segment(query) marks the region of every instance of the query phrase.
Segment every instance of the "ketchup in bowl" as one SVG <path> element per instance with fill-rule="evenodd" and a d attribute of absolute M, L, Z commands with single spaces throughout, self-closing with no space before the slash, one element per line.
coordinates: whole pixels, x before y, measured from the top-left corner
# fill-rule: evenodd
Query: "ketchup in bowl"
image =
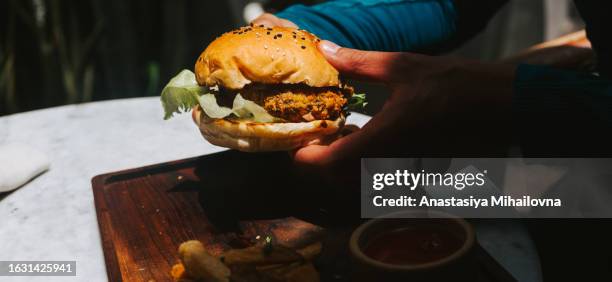
<path fill-rule="evenodd" d="M 405 265 L 422 264 L 436 261 L 449 256 L 459 250 L 464 242 L 461 238 L 442 226 L 430 225 L 422 225 L 413 227 L 406 227 L 385 231 L 371 238 L 365 245 L 363 249 L 364 254 L 371 258 L 385 263 L 399 265 Z"/>

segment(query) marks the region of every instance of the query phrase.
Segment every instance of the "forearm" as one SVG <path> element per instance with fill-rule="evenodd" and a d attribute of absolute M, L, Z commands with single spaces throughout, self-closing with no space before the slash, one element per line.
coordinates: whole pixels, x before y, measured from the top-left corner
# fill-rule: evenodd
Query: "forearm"
<path fill-rule="evenodd" d="M 428 87 L 434 87 L 427 92 L 441 93 L 445 98 L 444 115 L 449 116 L 462 117 L 458 118 L 445 119 L 450 123 L 457 122 L 465 123 L 462 125 L 448 125 L 452 126 L 463 126 L 467 122 L 477 124 L 482 128 L 489 128 L 489 129 L 506 127 L 510 126 L 512 112 L 513 88 L 517 66 L 512 64 L 489 63 L 460 58 L 441 56 L 425 56 L 413 54 L 420 58 L 418 63 L 413 63 L 408 75 Z"/>
<path fill-rule="evenodd" d="M 515 104 L 517 112 L 529 115 L 540 113 L 559 114 L 568 115 L 577 111 L 583 111 L 597 116 L 599 121 L 612 124 L 612 81 L 589 73 L 582 73 L 541 66 L 525 65 L 520 65 L 518 69 L 514 89 L 516 93 Z"/>
<path fill-rule="evenodd" d="M 589 74 L 555 69 L 541 66 L 522 65 L 518 67 L 514 90 L 513 111 L 516 129 L 527 152 L 541 154 L 542 152 L 559 153 L 579 152 L 581 154 L 586 152 L 601 153 L 610 151 L 610 140 L 608 132 L 612 129 L 612 80 Z"/>
<path fill-rule="evenodd" d="M 279 17 L 287 19 L 325 39 L 333 41 L 343 46 L 363 50 L 392 51 L 413 51 L 433 53 L 453 48 L 471 37 L 484 28 L 491 17 L 507 0 L 476 1 L 470 0 L 380 0 L 363 1 L 341 0 L 333 1 L 309 7 L 301 5 L 292 6 L 288 9 L 277 14 Z"/>
<path fill-rule="evenodd" d="M 609 146 L 610 139 L 604 138 L 612 127 L 612 81 L 592 74 L 569 71 L 540 66 L 522 65 L 518 66 L 493 63 L 486 63 L 450 58 L 422 56 L 429 62 L 415 65 L 415 70 L 408 76 L 415 77 L 425 75 L 435 82 L 425 84 L 440 87 L 436 92 L 448 93 L 448 111 L 468 115 L 473 122 L 490 127 L 483 127 L 490 131 L 501 128 L 518 139 L 519 144 L 524 146 L 530 152 L 546 152 L 570 150 L 567 145 L 572 142 L 577 146 L 588 144 L 585 148 L 596 151 Z"/>
<path fill-rule="evenodd" d="M 441 79 L 442 84 L 446 84 L 445 91 L 451 94 L 449 104 L 459 107 L 468 106 L 466 113 L 472 117 L 473 124 L 478 124 L 493 137 L 502 137 L 498 141 L 521 146 L 525 154 L 532 156 L 546 156 L 566 154 L 602 153 L 611 151 L 609 144 L 612 140 L 606 137 L 612 128 L 612 81 L 590 74 L 561 70 L 543 66 L 494 64 L 451 59 L 452 71 L 446 72 L 447 80 Z"/>

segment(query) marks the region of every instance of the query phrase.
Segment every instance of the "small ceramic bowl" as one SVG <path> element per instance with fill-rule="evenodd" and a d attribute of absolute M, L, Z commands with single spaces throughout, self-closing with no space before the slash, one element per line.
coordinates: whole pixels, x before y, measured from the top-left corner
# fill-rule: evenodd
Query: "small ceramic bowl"
<path fill-rule="evenodd" d="M 476 239 L 473 227 L 465 220 L 448 214 L 436 211 L 414 210 L 390 214 L 381 218 L 371 219 L 360 226 L 352 233 L 349 243 L 349 248 L 354 264 L 354 273 L 353 280 L 358 281 L 474 281 L 476 273 L 471 253 L 474 247 Z M 406 228 L 412 229 L 425 228 L 430 228 L 433 226 L 438 229 L 446 230 L 462 243 L 460 247 L 444 257 L 422 263 L 411 263 L 393 264 L 380 261 L 367 255 L 364 250 L 367 244 L 378 235 L 395 230 Z"/>

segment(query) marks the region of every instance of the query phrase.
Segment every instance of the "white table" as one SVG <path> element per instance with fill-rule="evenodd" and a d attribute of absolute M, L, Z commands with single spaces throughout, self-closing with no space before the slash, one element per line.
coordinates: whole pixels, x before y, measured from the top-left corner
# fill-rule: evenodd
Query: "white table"
<path fill-rule="evenodd" d="M 99 102 L 59 107 L 0 117 L 0 144 L 23 143 L 47 152 L 52 162 L 50 170 L 14 192 L 0 196 L 0 260 L 77 260 L 77 277 L 0 277 L 0 281 L 107 281 L 105 267 L 98 229 L 90 180 L 94 176 L 99 174 L 221 151 L 223 148 L 211 145 L 203 140 L 187 113 L 167 121 L 162 120 L 162 111 L 158 98 L 150 97 Z M 541 281 L 539 260 L 532 242 L 521 224 L 477 225 L 479 242 L 520 281 Z M 362 125 L 368 120 L 367 116 L 354 114 L 349 117 L 349 122 Z"/>

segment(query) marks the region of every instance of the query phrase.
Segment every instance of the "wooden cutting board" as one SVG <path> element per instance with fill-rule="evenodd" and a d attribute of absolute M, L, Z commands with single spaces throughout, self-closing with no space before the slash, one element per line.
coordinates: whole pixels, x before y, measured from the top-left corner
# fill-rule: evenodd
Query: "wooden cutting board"
<path fill-rule="evenodd" d="M 360 219 L 349 221 L 328 212 L 327 197 L 322 194 L 329 188 L 312 179 L 305 179 L 292 170 L 291 162 L 286 153 L 251 154 L 234 151 L 225 151 L 219 153 L 100 175 L 93 178 L 92 182 L 96 209 L 108 277 L 109 281 L 172 281 L 170 274 L 171 267 L 179 261 L 177 251 L 179 245 L 185 241 L 195 239 L 202 241 L 211 253 L 217 254 L 232 247 L 243 247 L 252 243 L 257 236 L 273 235 L 277 242 L 292 247 L 300 247 L 316 241 L 323 241 L 323 254 L 314 262 L 324 281 L 348 281 L 347 274 L 350 269 L 346 247 L 349 235 Z M 479 247 L 477 256 L 482 263 L 482 281 L 515 281 L 509 273 Z"/>

